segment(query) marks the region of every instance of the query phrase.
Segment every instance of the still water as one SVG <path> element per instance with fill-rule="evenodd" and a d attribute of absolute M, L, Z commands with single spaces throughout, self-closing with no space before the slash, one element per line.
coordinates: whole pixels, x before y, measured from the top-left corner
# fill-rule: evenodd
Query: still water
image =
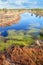
<path fill-rule="evenodd" d="M 27 12 L 23 14 L 20 14 L 20 18 L 21 17 L 19 21 L 18 22 L 18 23 L 12 25 L 12 26 L 0 27 L 0 32 L 10 30 L 30 30 L 34 28 L 35 29 L 41 30 L 39 29 L 43 28 L 43 17 L 37 16 L 33 14 L 32 16 L 31 13 L 27 13 Z"/>

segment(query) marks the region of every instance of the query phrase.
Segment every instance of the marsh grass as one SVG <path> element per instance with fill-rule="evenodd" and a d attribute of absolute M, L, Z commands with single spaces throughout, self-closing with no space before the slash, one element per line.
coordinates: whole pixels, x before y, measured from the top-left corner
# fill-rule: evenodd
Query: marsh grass
<path fill-rule="evenodd" d="M 16 31 L 12 30 L 14 31 L 8 31 L 8 36 L 7 37 L 3 37 L 3 35 L 0 39 L 0 51 L 4 50 L 5 49 L 6 49 L 12 45 L 16 45 L 23 46 L 29 46 L 30 45 L 35 41 L 29 33 L 29 31 L 24 32 L 26 31 Z"/>
<path fill-rule="evenodd" d="M 39 31 L 37 30 L 33 29 L 35 30 L 31 30 L 23 31 L 24 30 L 17 31 L 13 30 L 9 31 L 6 32 L 8 32 L 8 36 L 6 37 L 0 36 L 0 51 L 4 51 L 2 50 L 6 49 L 12 45 L 14 45 L 17 46 L 15 45 L 22 46 L 29 46 L 33 44 L 33 43 L 36 44 L 34 43 L 38 37 L 39 39 L 42 38 L 43 40 L 43 37 L 39 35 L 37 35 L 33 34 Z"/>

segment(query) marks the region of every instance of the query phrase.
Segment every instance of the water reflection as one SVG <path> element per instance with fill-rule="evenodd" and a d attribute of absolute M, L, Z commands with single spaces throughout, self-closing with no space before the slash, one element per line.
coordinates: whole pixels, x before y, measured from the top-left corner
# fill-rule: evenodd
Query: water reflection
<path fill-rule="evenodd" d="M 1 31 L 1 36 L 5 37 L 8 36 L 8 32 L 7 31 L 3 31 L 2 33 Z"/>
<path fill-rule="evenodd" d="M 41 29 L 43 26 L 43 17 L 42 17 L 38 15 L 36 15 L 29 13 L 26 12 L 26 13 L 20 15 L 21 17 L 21 18 L 17 24 L 13 24 L 12 26 L 0 27 L 0 33 L 1 31 L 14 30 L 29 30 L 33 28 L 37 29 Z"/>
<path fill-rule="evenodd" d="M 33 14 L 30 15 L 33 16 Z"/>
<path fill-rule="evenodd" d="M 32 16 L 36 15 L 34 16 L 37 17 L 41 18 L 42 16 L 38 14 L 31 14 L 31 16 Z"/>

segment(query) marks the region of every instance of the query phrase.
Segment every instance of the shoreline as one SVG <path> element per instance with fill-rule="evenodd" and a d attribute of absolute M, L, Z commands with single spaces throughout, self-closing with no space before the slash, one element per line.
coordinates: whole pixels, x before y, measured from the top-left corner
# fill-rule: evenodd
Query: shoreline
<path fill-rule="evenodd" d="M 0 23 L 1 28 L 2 27 L 6 26 L 10 26 L 10 25 L 18 23 L 19 19 L 20 21 L 20 16 L 18 15 L 16 15 L 14 19 L 11 21 L 4 22 Z"/>
<path fill-rule="evenodd" d="M 0 27 L 9 26 L 13 24 L 19 23 L 18 22 L 19 19 L 20 21 L 20 14 L 27 12 L 33 14 L 37 15 L 35 16 L 41 16 L 39 17 L 43 16 L 42 12 L 43 14 L 43 10 L 39 11 L 41 10 L 37 11 L 39 10 L 36 10 L 32 9 L 34 10 L 30 9 L 31 10 L 25 9 L 27 10 L 23 9 L 25 10 L 21 9 L 23 10 L 7 10 L 7 12 L 3 11 L 4 10 L 0 11 Z"/>

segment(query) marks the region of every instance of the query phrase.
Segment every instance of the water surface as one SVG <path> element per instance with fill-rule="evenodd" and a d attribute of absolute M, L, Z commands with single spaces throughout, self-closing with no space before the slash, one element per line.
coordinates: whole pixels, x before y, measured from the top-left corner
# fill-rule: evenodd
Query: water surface
<path fill-rule="evenodd" d="M 13 24 L 12 26 L 0 27 L 0 32 L 10 30 L 27 30 L 36 29 L 41 30 L 39 29 L 43 28 L 43 17 L 37 16 L 33 14 L 32 16 L 31 13 L 27 13 L 27 12 L 23 14 L 20 14 L 21 19 L 19 21 L 17 24 Z"/>

